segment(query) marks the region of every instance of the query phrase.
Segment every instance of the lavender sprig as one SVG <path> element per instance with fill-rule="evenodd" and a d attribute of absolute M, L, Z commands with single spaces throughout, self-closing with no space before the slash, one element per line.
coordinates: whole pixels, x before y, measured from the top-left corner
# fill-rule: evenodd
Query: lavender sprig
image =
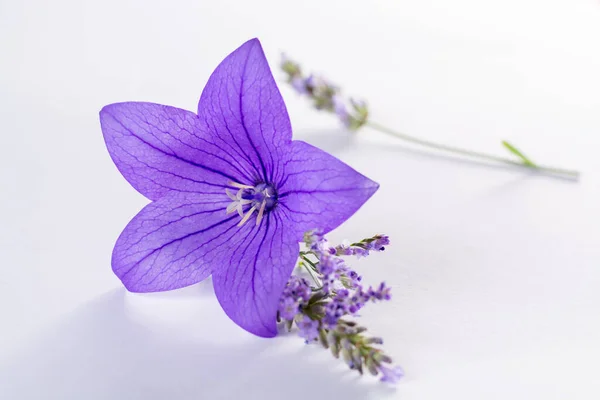
<path fill-rule="evenodd" d="M 364 257 L 368 256 L 370 251 L 385 251 L 385 246 L 389 244 L 389 240 L 388 236 L 384 235 L 376 235 L 372 237 L 364 239 L 359 242 L 350 244 L 343 243 L 335 247 L 336 255 L 354 255 L 358 257 Z"/>
<path fill-rule="evenodd" d="M 340 94 L 339 88 L 322 78 L 315 75 L 304 76 L 299 64 L 285 57 L 282 62 L 282 69 L 286 73 L 288 81 L 298 93 L 308 96 L 312 101 L 314 107 L 318 110 L 323 110 L 335 113 L 343 124 L 350 130 L 357 130 L 367 122 L 368 116 L 368 108 L 365 102 L 357 100 L 351 98 L 346 101 Z"/>
<path fill-rule="evenodd" d="M 389 244 L 389 238 L 384 235 L 378 235 L 347 245 L 331 246 L 319 232 L 312 231 L 305 234 L 304 241 L 306 250 L 300 252 L 298 267 L 309 273 L 314 284 L 301 276 L 293 275 L 289 280 L 280 300 L 278 319 L 290 331 L 295 324 L 300 337 L 304 338 L 306 343 L 319 343 L 325 348 L 329 349 L 336 358 L 342 357 L 348 366 L 362 374 L 365 370 L 375 376 L 380 375 L 381 381 L 395 383 L 404 375 L 401 367 L 391 367 L 391 358 L 375 345 L 383 345 L 383 339 L 376 337 L 368 337 L 365 333 L 367 329 L 350 320 L 367 304 L 391 299 L 390 288 L 383 282 L 377 286 L 365 288 L 361 283 L 362 277 L 347 265 L 341 256 L 367 256 L 370 251 L 383 251 L 385 246 Z"/>
<path fill-rule="evenodd" d="M 308 75 L 304 74 L 299 64 L 284 55 L 282 59 L 281 67 L 285 74 L 288 82 L 295 88 L 297 92 L 310 98 L 316 109 L 335 113 L 343 124 L 350 130 L 355 131 L 364 126 L 368 126 L 381 132 L 391 135 L 408 142 L 433 149 L 463 156 L 501 163 L 525 168 L 569 179 L 578 180 L 580 175 L 578 171 L 539 165 L 526 156 L 512 144 L 506 141 L 502 142 L 503 147 L 518 159 L 515 160 L 438 143 L 414 137 L 394 130 L 370 120 L 367 106 L 364 101 L 357 101 L 351 98 L 346 100 L 340 94 L 340 89 L 323 78 L 312 74 Z"/>

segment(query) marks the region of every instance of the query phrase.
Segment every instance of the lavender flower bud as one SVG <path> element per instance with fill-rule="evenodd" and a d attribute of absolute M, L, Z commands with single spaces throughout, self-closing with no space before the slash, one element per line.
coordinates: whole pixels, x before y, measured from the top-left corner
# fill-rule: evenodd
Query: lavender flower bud
<path fill-rule="evenodd" d="M 305 82 L 301 77 L 297 76 L 296 76 L 291 79 L 291 83 L 294 89 L 300 94 L 307 94 L 308 92 L 307 86 Z"/>
<path fill-rule="evenodd" d="M 327 335 L 325 330 L 324 329 L 320 329 L 319 332 L 319 340 L 321 344 L 325 349 L 329 348 L 328 336 Z"/>
<path fill-rule="evenodd" d="M 352 356 L 353 362 L 355 367 L 359 372 L 362 376 L 363 371 L 362 364 L 362 357 L 361 353 L 359 349 L 355 347 L 352 352 Z"/>
<path fill-rule="evenodd" d="M 382 353 L 380 352 L 382 351 L 377 351 L 373 356 L 374 361 L 379 364 L 382 363 L 392 363 L 392 359 L 388 356 Z"/>
<path fill-rule="evenodd" d="M 363 112 L 367 110 L 367 105 L 365 101 L 363 100 L 357 100 L 353 98 L 350 98 L 349 100 L 353 108 L 358 112 Z"/>
<path fill-rule="evenodd" d="M 327 342 L 328 342 L 330 346 L 335 346 L 333 345 L 337 344 L 337 337 L 334 332 L 335 331 L 329 331 L 329 332 L 327 335 Z"/>
<path fill-rule="evenodd" d="M 363 327 L 358 327 L 355 329 L 355 333 L 359 334 L 364 332 L 367 331 L 367 328 Z"/>
<path fill-rule="evenodd" d="M 344 362 L 352 369 L 354 368 L 354 364 L 353 359 L 351 353 L 348 349 L 344 348 L 341 352 Z"/>
<path fill-rule="evenodd" d="M 346 338 L 342 338 L 340 341 L 341 346 L 346 350 L 351 350 L 352 348 L 352 343 Z"/>
<path fill-rule="evenodd" d="M 358 258 L 362 258 L 366 257 L 370 254 L 369 251 L 369 250 L 359 247 L 357 247 L 353 249 L 353 254 Z"/>
<path fill-rule="evenodd" d="M 340 344 L 339 346 L 338 342 L 334 342 L 334 343 L 330 345 L 330 348 L 332 353 L 335 358 L 339 358 L 340 348 Z"/>
<path fill-rule="evenodd" d="M 350 124 L 350 116 L 347 110 L 343 100 L 339 95 L 334 95 L 332 99 L 333 108 L 338 117 L 347 128 Z"/>
<path fill-rule="evenodd" d="M 307 343 L 318 339 L 319 335 L 318 329 L 319 325 L 319 321 L 313 320 L 309 317 L 305 315 L 301 321 L 297 323 L 299 330 L 299 336 L 303 337 Z"/>
<path fill-rule="evenodd" d="M 281 66 L 282 70 L 289 76 L 301 75 L 301 70 L 299 64 L 287 57 L 287 55 L 282 53 L 282 57 Z"/>
<path fill-rule="evenodd" d="M 375 344 L 382 345 L 383 343 L 383 339 L 378 337 L 373 337 L 366 340 L 365 343 L 370 344 Z"/>
<path fill-rule="evenodd" d="M 402 368 L 398 366 L 391 368 L 380 366 L 379 370 L 382 374 L 381 381 L 390 383 L 395 384 L 404 376 L 404 372 Z"/>
<path fill-rule="evenodd" d="M 371 374 L 371 375 L 376 376 L 380 373 L 379 372 L 372 358 L 368 357 L 367 357 L 365 361 L 365 364 L 368 370 Z"/>

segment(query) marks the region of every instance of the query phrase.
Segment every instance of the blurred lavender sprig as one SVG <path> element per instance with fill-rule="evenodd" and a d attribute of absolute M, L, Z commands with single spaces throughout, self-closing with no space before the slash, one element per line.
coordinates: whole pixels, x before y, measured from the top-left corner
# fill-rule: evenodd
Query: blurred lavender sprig
<path fill-rule="evenodd" d="M 304 75 L 299 64 L 288 58 L 284 55 L 281 66 L 287 76 L 287 80 L 298 93 L 308 96 L 312 101 L 314 107 L 318 110 L 323 110 L 335 113 L 343 124 L 350 130 L 356 130 L 363 126 L 367 121 L 368 117 L 368 109 L 367 105 L 364 101 L 351 98 L 347 100 L 342 97 L 339 92 L 339 88 L 335 86 L 323 78 L 313 74 L 308 75 Z"/>
<path fill-rule="evenodd" d="M 376 346 L 383 344 L 383 339 L 376 337 L 368 337 L 365 333 L 367 329 L 359 325 L 351 319 L 358 316 L 358 312 L 369 303 L 391 300 L 390 288 L 383 282 L 375 287 L 366 287 L 361 284 L 362 277 L 347 265 L 342 256 L 351 256 L 366 257 L 371 252 L 383 251 L 389 243 L 389 238 L 384 235 L 377 235 L 355 243 L 333 246 L 318 232 L 313 231 L 304 235 L 305 250 L 300 252 L 298 268 L 310 275 L 312 282 L 298 275 L 291 276 L 280 300 L 278 320 L 290 330 L 296 325 L 299 335 L 308 343 L 319 343 L 325 348 L 329 349 L 336 358 L 342 357 L 348 366 L 362 374 L 365 370 L 375 376 L 379 375 L 384 382 L 396 383 L 403 375 L 401 367 L 390 367 L 392 359 Z"/>
<path fill-rule="evenodd" d="M 507 141 L 502 142 L 504 148 L 516 158 L 511 159 L 434 142 L 422 139 L 394 130 L 370 120 L 368 107 L 365 101 L 351 98 L 346 99 L 342 96 L 338 87 L 322 77 L 312 74 L 305 74 L 298 63 L 283 55 L 281 64 L 281 68 L 286 75 L 286 79 L 294 88 L 297 92 L 309 98 L 316 109 L 335 113 L 343 124 L 351 131 L 355 131 L 367 125 L 371 128 L 411 143 L 439 151 L 451 153 L 465 157 L 479 159 L 520 167 L 554 176 L 576 180 L 580 179 L 578 171 L 540 165 L 535 163 L 515 146 Z"/>

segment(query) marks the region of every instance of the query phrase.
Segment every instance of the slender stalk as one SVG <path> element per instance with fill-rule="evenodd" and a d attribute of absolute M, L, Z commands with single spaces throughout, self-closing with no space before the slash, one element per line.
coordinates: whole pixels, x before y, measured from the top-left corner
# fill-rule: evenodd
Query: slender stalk
<path fill-rule="evenodd" d="M 474 158 L 501 163 L 509 165 L 561 176 L 570 178 L 574 180 L 579 180 L 579 171 L 539 165 L 530 163 L 519 162 L 506 158 L 446 145 L 417 138 L 388 128 L 375 122 L 368 121 L 364 124 L 376 130 L 390 135 L 411 143 L 437 150 Z"/>
<path fill-rule="evenodd" d="M 316 272 L 317 271 L 316 267 L 316 263 L 315 263 L 309 259 L 306 255 L 301 255 L 301 259 L 310 265 L 312 269 Z"/>
<path fill-rule="evenodd" d="M 301 258 L 304 262 L 303 265 L 308 272 L 315 284 L 320 288 L 321 284 L 319 280 L 315 277 L 314 273 L 314 269 L 316 269 L 316 267 L 314 263 L 309 260 L 306 256 L 302 255 L 301 254 Z M 310 268 L 309 266 L 310 263 Z"/>

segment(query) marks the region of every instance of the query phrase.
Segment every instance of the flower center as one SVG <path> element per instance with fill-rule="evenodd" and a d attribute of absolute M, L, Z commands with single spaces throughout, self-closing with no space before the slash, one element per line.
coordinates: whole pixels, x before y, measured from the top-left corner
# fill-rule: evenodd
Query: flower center
<path fill-rule="evenodd" d="M 238 225 L 239 227 L 249 220 L 255 211 L 258 212 L 255 225 L 259 225 L 265 213 L 271 210 L 277 204 L 277 193 L 275 189 L 272 185 L 265 183 L 260 183 L 253 186 L 245 185 L 234 182 L 229 182 L 229 185 L 238 189 L 237 193 L 234 194 L 229 188 L 225 191 L 232 201 L 227 208 L 227 214 L 237 211 L 241 218 L 242 218 Z"/>

